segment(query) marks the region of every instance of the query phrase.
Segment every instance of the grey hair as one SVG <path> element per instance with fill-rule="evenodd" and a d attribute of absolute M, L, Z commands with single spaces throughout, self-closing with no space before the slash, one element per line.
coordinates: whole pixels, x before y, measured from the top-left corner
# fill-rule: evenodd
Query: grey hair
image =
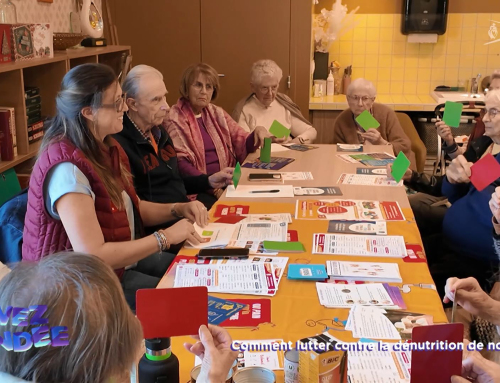
<path fill-rule="evenodd" d="M 25 352 L 12 352 L 0 347 L 0 371 L 22 379 L 37 382 L 94 383 L 106 383 L 112 378 L 125 380 L 136 360 L 143 336 L 141 325 L 127 305 L 117 277 L 113 270 L 100 259 L 90 255 L 69 252 L 48 256 L 37 262 L 19 262 L 11 272 L 0 281 L 0 307 L 5 312 L 8 306 L 28 308 L 33 305 L 47 305 L 47 310 L 42 317 L 48 319 L 48 327 L 63 326 L 68 327 L 69 345 L 61 347 L 47 346 L 39 348 L 32 347 Z M 36 326 L 12 326 L 11 320 L 2 331 L 29 332 Z"/>
<path fill-rule="evenodd" d="M 140 80 L 144 77 L 150 75 L 157 75 L 163 81 L 163 76 L 160 71 L 150 66 L 146 65 L 139 65 L 132 68 L 128 74 L 123 84 L 122 88 L 124 93 L 126 93 L 128 98 L 137 98 L 140 88 Z"/>
<path fill-rule="evenodd" d="M 485 103 L 492 102 L 496 103 L 496 104 L 500 105 L 500 89 L 496 89 L 488 91 L 485 97 Z"/>
<path fill-rule="evenodd" d="M 251 83 L 257 85 L 261 84 L 262 79 L 264 76 L 268 76 L 272 77 L 277 78 L 279 83 L 281 81 L 283 74 L 282 69 L 272 60 L 268 59 L 264 59 L 256 62 L 252 65 L 251 72 Z"/>
<path fill-rule="evenodd" d="M 358 78 L 354 80 L 353 80 L 349 86 L 348 85 L 347 93 L 348 95 L 352 95 L 354 93 L 358 90 L 364 90 L 368 91 L 370 97 L 375 97 L 376 95 L 376 89 L 373 83 L 370 81 L 363 78 Z"/>

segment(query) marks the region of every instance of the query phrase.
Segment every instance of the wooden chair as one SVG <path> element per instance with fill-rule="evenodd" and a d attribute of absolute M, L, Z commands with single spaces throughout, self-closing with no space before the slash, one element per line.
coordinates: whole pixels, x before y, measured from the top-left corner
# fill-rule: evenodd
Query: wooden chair
<path fill-rule="evenodd" d="M 418 172 L 424 172 L 424 170 L 427 153 L 426 147 L 420 138 L 416 129 L 411 119 L 408 115 L 404 113 L 396 112 L 396 115 L 405 133 L 411 141 L 411 149 L 415 155 L 416 159 L 416 167 Z"/>

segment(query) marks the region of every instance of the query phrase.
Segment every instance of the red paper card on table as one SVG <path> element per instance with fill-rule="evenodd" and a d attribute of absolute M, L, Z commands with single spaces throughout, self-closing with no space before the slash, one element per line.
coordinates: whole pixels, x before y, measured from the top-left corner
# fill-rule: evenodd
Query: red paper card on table
<path fill-rule="evenodd" d="M 219 218 L 225 216 L 233 216 L 238 215 L 249 214 L 249 212 L 250 206 L 248 205 L 226 205 L 218 204 L 215 211 L 214 216 L 215 218 Z"/>
<path fill-rule="evenodd" d="M 407 252 L 407 256 L 403 258 L 403 261 L 409 263 L 421 263 L 426 262 L 426 257 L 423 250 L 422 246 L 421 246 L 417 244 L 407 244 L 405 245 Z"/>
<path fill-rule="evenodd" d="M 230 299 L 232 301 L 246 305 L 243 309 L 220 324 L 223 327 L 256 327 L 261 324 L 271 322 L 271 299 Z"/>
<path fill-rule="evenodd" d="M 488 154 L 472 165 L 471 170 L 471 175 L 470 179 L 472 183 L 478 191 L 482 191 L 493 182 L 499 178 L 500 178 L 500 164 L 496 160 L 491 154 Z"/>
<path fill-rule="evenodd" d="M 136 314 L 142 325 L 145 339 L 153 338 L 179 336 L 194 335 L 198 334 L 199 326 L 208 324 L 208 291 L 206 287 L 189 287 L 185 288 L 153 289 L 141 289 L 136 292 Z"/>
<path fill-rule="evenodd" d="M 231 224 L 235 224 L 241 221 L 246 218 L 245 216 L 231 215 L 227 216 L 224 216 L 215 221 L 215 223 Z"/>
<path fill-rule="evenodd" d="M 411 383 L 426 383 L 430 382 L 437 383 L 449 383 L 453 375 L 461 376 L 462 358 L 462 350 L 438 350 L 427 347 L 421 351 L 412 351 L 411 362 Z M 462 323 L 437 325 L 414 327 L 412 331 L 412 343 L 418 343 L 425 344 L 427 341 L 434 345 L 440 342 L 456 343 L 455 344 L 463 342 L 463 335 L 464 327 Z"/>

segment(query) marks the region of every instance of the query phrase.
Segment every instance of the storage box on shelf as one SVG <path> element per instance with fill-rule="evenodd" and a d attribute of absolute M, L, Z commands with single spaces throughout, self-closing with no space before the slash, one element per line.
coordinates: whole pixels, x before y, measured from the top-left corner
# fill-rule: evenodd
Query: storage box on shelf
<path fill-rule="evenodd" d="M 38 110 L 42 120 L 55 114 L 55 99 L 63 77 L 70 69 L 80 64 L 100 62 L 111 66 L 118 75 L 120 73 L 123 54 L 130 54 L 130 46 L 110 46 L 100 48 L 86 48 L 70 50 L 63 52 L 56 51 L 53 57 L 49 57 L 13 62 L 3 63 L 0 67 L 0 106 L 14 108 L 16 125 L 17 154 L 12 161 L 0 161 L 0 173 L 13 167 L 17 167 L 37 155 L 41 140 L 33 142 L 28 131 L 28 125 L 33 129 L 33 124 L 28 124 L 28 118 L 36 119 Z M 41 100 L 41 108 L 26 106 L 25 89 L 29 87 L 38 87 Z M 0 34 L 0 43 L 3 38 Z"/>

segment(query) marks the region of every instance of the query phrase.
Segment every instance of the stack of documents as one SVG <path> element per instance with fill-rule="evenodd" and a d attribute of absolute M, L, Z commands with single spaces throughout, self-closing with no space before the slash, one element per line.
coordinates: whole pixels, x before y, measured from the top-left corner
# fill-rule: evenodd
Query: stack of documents
<path fill-rule="evenodd" d="M 325 254 L 348 255 L 365 256 L 388 257 L 393 257 L 402 258 L 407 256 L 405 242 L 403 236 L 383 236 L 361 235 L 333 234 L 314 234 L 313 239 L 313 243 L 312 254 Z"/>
<path fill-rule="evenodd" d="M 398 287 L 394 287 L 387 284 L 378 283 L 366 284 L 344 284 L 322 283 L 316 283 L 318 296 L 321 304 L 328 308 L 351 308 L 355 305 L 372 306 L 391 309 L 407 309 Z"/>
<path fill-rule="evenodd" d="M 174 287 L 206 286 L 209 292 L 218 293 L 243 294 L 255 295 L 274 296 L 276 293 L 284 270 L 288 261 L 288 257 L 250 257 L 249 259 L 229 260 L 218 260 L 218 262 L 209 264 L 181 264 L 177 265 L 174 283 Z"/>
<path fill-rule="evenodd" d="M 235 224 L 211 223 L 202 228 L 195 224 L 194 227 L 198 234 L 203 238 L 203 242 L 197 245 L 188 244 L 189 246 L 200 249 L 207 248 L 221 248 L 225 247 L 242 248 L 249 248 L 251 253 L 260 253 L 259 248 L 262 248 L 263 240 L 287 242 L 288 222 L 277 222 L 266 220 L 250 220 L 248 221 Z"/>
<path fill-rule="evenodd" d="M 394 263 L 386 263 L 378 262 L 374 263 L 368 262 L 360 262 L 354 261 L 350 262 L 338 261 L 327 261 L 326 263 L 328 275 L 337 280 L 358 281 L 383 282 L 402 283 L 402 279 L 399 270 L 398 264 Z"/>

